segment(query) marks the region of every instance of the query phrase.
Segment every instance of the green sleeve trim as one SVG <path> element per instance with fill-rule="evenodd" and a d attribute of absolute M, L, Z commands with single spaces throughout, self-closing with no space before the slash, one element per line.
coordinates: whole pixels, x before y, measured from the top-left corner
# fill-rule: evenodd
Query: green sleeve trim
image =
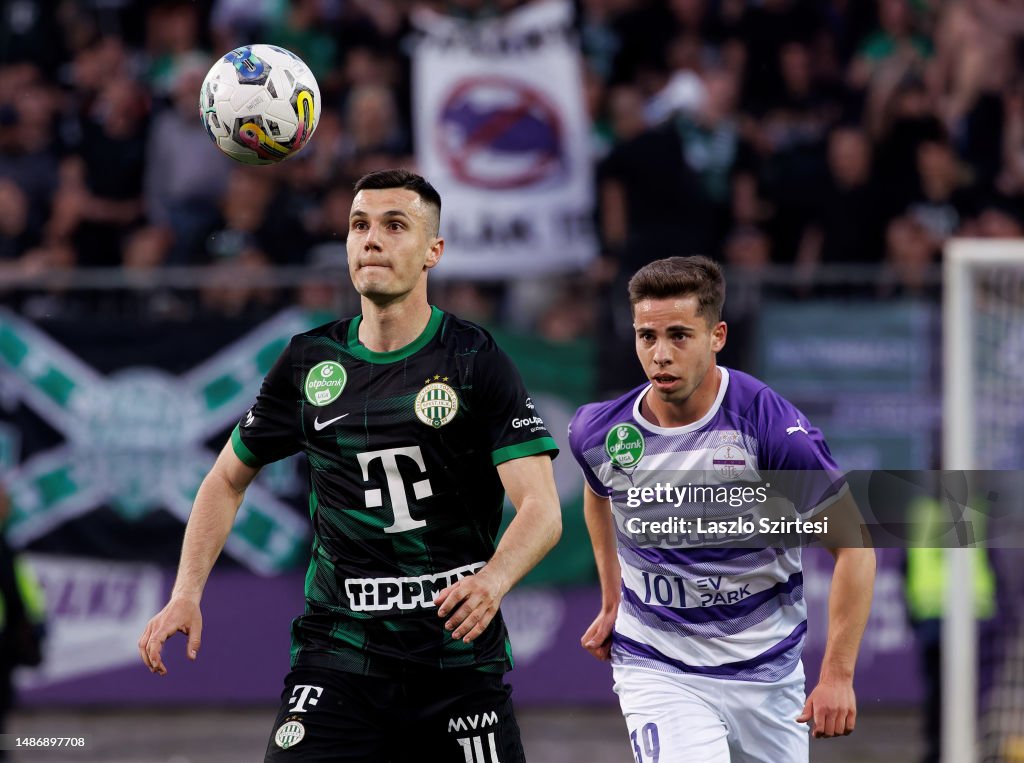
<path fill-rule="evenodd" d="M 554 439 L 550 435 L 533 440 L 500 448 L 492 452 L 492 463 L 496 466 L 510 460 L 552 451 L 552 458 L 557 455 L 558 447 Z"/>
<path fill-rule="evenodd" d="M 234 452 L 239 459 L 248 466 L 255 468 L 259 468 L 264 464 L 252 453 L 242 440 L 240 434 L 240 429 L 237 424 L 231 434 L 231 441 Z"/>

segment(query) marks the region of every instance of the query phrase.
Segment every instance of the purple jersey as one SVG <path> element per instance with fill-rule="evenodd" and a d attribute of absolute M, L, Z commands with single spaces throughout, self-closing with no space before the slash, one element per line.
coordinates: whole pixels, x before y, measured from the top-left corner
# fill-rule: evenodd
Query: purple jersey
<path fill-rule="evenodd" d="M 613 635 L 612 656 L 613 664 L 739 680 L 771 682 L 790 674 L 799 661 L 806 628 L 800 548 L 741 548 L 725 543 L 711 548 L 703 542 L 694 547 L 684 533 L 649 536 L 637 532 L 637 517 L 664 520 L 668 514 L 707 517 L 708 504 L 658 494 L 655 487 L 670 481 L 674 485 L 756 485 L 765 472 L 799 474 L 786 493 L 790 512 L 807 518 L 821 510 L 844 489 L 836 477 L 838 469 L 821 434 L 799 410 L 760 381 L 747 374 L 722 367 L 720 390 L 708 413 L 699 420 L 683 427 L 659 427 L 640 415 L 640 403 L 651 387 L 645 384 L 615 400 L 581 406 L 570 425 L 570 445 L 591 490 L 611 501 L 622 580 L 622 595 Z M 636 501 L 637 494 L 657 499 Z"/>

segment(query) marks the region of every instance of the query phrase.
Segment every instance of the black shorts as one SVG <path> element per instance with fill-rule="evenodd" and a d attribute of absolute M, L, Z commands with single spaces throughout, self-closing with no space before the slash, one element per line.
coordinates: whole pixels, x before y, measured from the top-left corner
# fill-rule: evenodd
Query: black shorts
<path fill-rule="evenodd" d="M 399 679 L 368 676 L 321 668 L 298 667 L 286 676 L 281 704 L 266 752 L 265 763 L 328 763 L 357 761 L 371 763 L 525 763 L 520 734 L 510 700 L 511 689 L 500 674 L 489 674 L 467 669 L 433 671 Z"/>

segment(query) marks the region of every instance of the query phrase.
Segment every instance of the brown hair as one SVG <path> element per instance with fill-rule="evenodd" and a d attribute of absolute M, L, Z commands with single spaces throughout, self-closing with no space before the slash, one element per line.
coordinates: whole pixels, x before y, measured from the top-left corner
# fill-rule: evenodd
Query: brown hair
<path fill-rule="evenodd" d="M 404 169 L 389 169 L 369 173 L 360 178 L 354 185 L 354 193 L 364 190 L 370 190 L 403 189 L 415 192 L 435 213 L 434 228 L 434 236 L 438 231 L 442 204 L 440 195 L 434 187 L 420 175 Z"/>
<path fill-rule="evenodd" d="M 629 281 L 628 292 L 632 309 L 643 299 L 658 299 L 694 295 L 699 303 L 697 313 L 705 318 L 710 326 L 720 321 L 725 297 L 725 280 L 718 264 L 705 256 L 677 256 L 653 261 L 637 271 Z"/>

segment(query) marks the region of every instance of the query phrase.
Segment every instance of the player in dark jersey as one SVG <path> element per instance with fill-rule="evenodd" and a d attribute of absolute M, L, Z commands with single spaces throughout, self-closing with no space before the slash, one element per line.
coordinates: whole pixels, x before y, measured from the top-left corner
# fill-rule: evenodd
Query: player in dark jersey
<path fill-rule="evenodd" d="M 427 304 L 426 273 L 440 261 L 445 242 L 438 236 L 440 196 L 421 176 L 397 170 L 369 174 L 356 184 L 347 243 L 350 274 L 362 302 L 362 314 L 295 336 L 265 379 L 257 400 L 240 422 L 199 491 L 186 531 L 178 577 L 169 602 L 149 623 L 138 645 L 149 670 L 163 675 L 162 643 L 178 630 L 188 634 L 187 654 L 195 660 L 202 626 L 199 604 L 206 579 L 229 533 L 244 491 L 262 465 L 301 451 L 311 464 L 310 510 L 315 537 L 306 582 L 306 608 L 292 626 L 292 662 L 266 761 L 520 761 L 524 756 L 503 673 L 512 666 L 508 636 L 498 608 L 503 596 L 557 542 L 562 524 L 550 460 L 558 451 L 511 361 L 484 330 Z M 496 549 L 495 544 L 506 490 L 517 511 Z"/>

